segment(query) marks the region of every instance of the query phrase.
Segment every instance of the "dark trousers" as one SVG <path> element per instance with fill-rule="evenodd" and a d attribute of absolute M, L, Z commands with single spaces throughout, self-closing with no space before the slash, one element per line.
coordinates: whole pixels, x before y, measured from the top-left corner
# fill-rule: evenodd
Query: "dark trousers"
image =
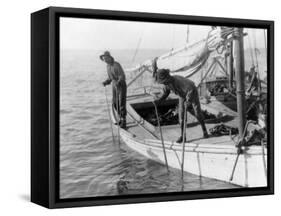
<path fill-rule="evenodd" d="M 181 137 L 183 134 L 184 126 L 184 122 L 183 117 L 184 119 L 184 113 L 185 107 L 184 105 L 186 101 L 187 103 L 187 111 L 188 111 L 196 117 L 202 128 L 203 133 L 205 133 L 207 132 L 206 127 L 204 121 L 204 117 L 202 112 L 197 89 L 196 89 L 187 93 L 186 98 L 179 97 L 179 110 L 178 108 L 179 114 L 179 120 L 181 127 Z"/>
<path fill-rule="evenodd" d="M 127 90 L 127 86 L 125 81 L 121 81 L 118 87 L 116 84 L 113 84 L 112 87 L 112 102 L 115 108 L 118 112 L 119 116 L 124 119 L 126 118 L 127 111 L 126 110 L 126 102 Z"/>

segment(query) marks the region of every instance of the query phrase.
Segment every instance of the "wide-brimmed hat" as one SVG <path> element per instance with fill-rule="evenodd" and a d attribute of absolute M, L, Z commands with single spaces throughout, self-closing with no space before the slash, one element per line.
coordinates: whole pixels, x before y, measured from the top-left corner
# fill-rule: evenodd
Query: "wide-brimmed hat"
<path fill-rule="evenodd" d="M 106 56 L 111 57 L 112 59 L 112 57 L 109 51 L 105 51 L 101 56 L 100 54 L 100 58 L 103 62 L 105 60 L 103 58 Z"/>
<path fill-rule="evenodd" d="M 168 69 L 159 69 L 158 71 L 157 69 L 156 79 L 158 83 L 163 84 L 169 81 L 170 81 L 171 77 L 169 72 L 171 71 Z"/>

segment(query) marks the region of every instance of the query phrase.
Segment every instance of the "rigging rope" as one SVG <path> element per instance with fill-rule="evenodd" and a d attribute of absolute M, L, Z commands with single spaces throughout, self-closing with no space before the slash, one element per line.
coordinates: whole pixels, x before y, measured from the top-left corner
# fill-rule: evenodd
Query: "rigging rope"
<path fill-rule="evenodd" d="M 138 41 L 137 46 L 132 59 L 132 63 L 134 63 L 135 59 L 136 56 L 139 50 L 140 44 L 141 44 L 144 33 L 145 27 L 144 27 L 142 31 L 141 35 Z"/>
<path fill-rule="evenodd" d="M 264 37 L 265 49 L 267 49 L 267 43 L 266 30 L 264 28 Z"/>
<path fill-rule="evenodd" d="M 256 44 L 256 28 L 254 31 L 254 47 L 256 62 L 257 68 L 257 72 L 259 83 L 259 89 L 258 91 L 260 95 L 261 90 L 260 73 L 258 59 L 257 52 L 258 50 Z"/>
<path fill-rule="evenodd" d="M 254 30 L 254 38 L 253 36 L 254 44 L 254 49 L 256 63 L 258 73 L 259 71 L 258 56 L 257 55 L 256 40 L 256 30 Z"/>
<path fill-rule="evenodd" d="M 265 61 L 267 61 L 267 40 L 266 31 L 268 30 L 264 29 L 264 36 L 265 50 Z"/>
<path fill-rule="evenodd" d="M 248 35 L 248 39 L 250 51 L 251 61 L 253 66 L 255 64 L 253 54 L 253 50 L 251 41 L 250 36 L 251 35 Z"/>
<path fill-rule="evenodd" d="M 137 47 L 135 51 L 132 59 L 132 63 L 134 63 L 136 55 L 137 55 L 141 41 L 142 41 L 142 37 L 140 37 L 138 41 Z"/>
<path fill-rule="evenodd" d="M 172 25 L 172 46 L 171 50 L 174 50 L 175 34 L 175 27 L 176 26 Z"/>
<path fill-rule="evenodd" d="M 189 25 L 187 25 L 186 35 L 187 33 L 186 38 L 186 43 L 189 43 L 189 32 L 190 34 L 189 29 Z"/>
<path fill-rule="evenodd" d="M 261 89 L 261 84 L 260 79 L 261 81 L 260 76 L 259 65 L 258 61 L 257 52 L 258 51 L 256 47 L 256 38 L 255 29 L 254 32 L 252 30 L 253 36 L 253 45 L 250 38 L 250 36 L 248 33 L 248 39 L 249 43 L 250 53 L 251 57 L 252 65 L 254 65 L 256 69 L 254 70 L 257 72 L 258 82 L 259 87 L 258 88 L 258 92 L 260 95 Z M 253 55 L 255 54 L 255 56 Z M 253 53 L 254 51 L 254 54 Z"/>
<path fill-rule="evenodd" d="M 141 35 L 138 41 L 136 49 L 133 56 L 132 61 L 131 63 L 133 64 L 138 53 L 143 37 L 145 29 L 145 26 L 144 26 L 142 31 L 141 34 Z M 138 81 L 138 85 L 142 85 L 143 83 L 143 77 L 142 75 Z M 136 70 L 138 71 L 135 71 L 134 75 L 135 75 L 140 71 Z"/>

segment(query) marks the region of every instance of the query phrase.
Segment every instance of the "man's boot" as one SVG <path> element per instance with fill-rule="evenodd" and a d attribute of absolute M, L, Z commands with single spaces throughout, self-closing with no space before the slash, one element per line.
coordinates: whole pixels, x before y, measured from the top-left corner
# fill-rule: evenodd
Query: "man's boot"
<path fill-rule="evenodd" d="M 203 137 L 205 138 L 209 138 L 209 136 L 206 128 L 205 123 L 201 123 L 201 125 L 203 133 Z"/>
<path fill-rule="evenodd" d="M 182 143 L 183 141 L 183 137 L 181 136 L 177 139 L 176 143 Z M 185 137 L 185 141 L 186 143 L 186 139 Z"/>
<path fill-rule="evenodd" d="M 178 143 L 182 143 L 183 141 L 183 128 L 184 126 L 182 122 L 181 123 L 181 136 L 178 138 L 176 142 Z M 185 136 L 185 141 L 183 142 L 186 142 L 186 138 Z"/>
<path fill-rule="evenodd" d="M 206 131 L 204 132 L 203 133 L 203 137 L 205 138 L 209 138 L 209 135 L 207 131 Z"/>

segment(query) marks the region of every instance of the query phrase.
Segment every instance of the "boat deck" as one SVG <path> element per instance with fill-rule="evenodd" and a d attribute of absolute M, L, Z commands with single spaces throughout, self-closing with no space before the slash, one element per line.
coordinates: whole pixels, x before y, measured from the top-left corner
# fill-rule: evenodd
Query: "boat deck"
<path fill-rule="evenodd" d="M 198 144 L 208 143 L 209 144 L 226 144 L 233 145 L 235 144 L 232 139 L 228 136 L 211 136 L 211 134 L 209 138 L 203 138 L 202 130 L 200 124 L 194 120 L 195 118 L 188 113 L 188 119 L 190 118 L 191 121 L 188 120 L 188 123 L 186 131 L 186 136 L 187 142 L 190 142 Z M 237 127 L 238 123 L 237 113 L 225 106 L 224 106 L 219 102 L 214 99 L 208 104 L 201 103 L 201 108 L 217 115 L 221 113 L 228 116 L 222 118 L 215 122 L 206 122 L 207 131 L 220 123 L 233 127 Z M 153 127 L 153 131 L 149 130 L 141 124 L 137 124 L 132 115 L 129 114 L 127 117 L 128 127 L 127 131 L 136 136 L 136 137 L 140 139 L 160 139 L 161 135 L 158 127 Z M 161 127 L 164 140 L 176 141 L 180 135 L 180 125 L 178 124 L 176 125 L 170 125 Z M 129 103 L 135 103 L 140 102 L 140 98 L 136 97 L 131 99 Z M 151 101 L 151 97 L 142 97 L 141 103 Z"/>
<path fill-rule="evenodd" d="M 234 144 L 230 137 L 231 136 L 211 136 L 211 134 L 209 138 L 203 138 L 203 133 L 200 125 L 195 125 L 197 126 L 188 127 L 186 130 L 186 138 L 187 142 L 190 142 L 198 144 L 202 143 L 215 144 Z M 163 137 L 166 140 L 176 141 L 180 135 L 180 129 L 179 125 L 176 125 L 172 126 L 162 127 L 162 131 Z M 217 124 L 206 124 L 207 130 L 210 131 L 208 130 L 216 125 Z M 157 130 L 157 134 L 160 134 L 159 130 Z"/>
<path fill-rule="evenodd" d="M 209 138 L 203 138 L 202 127 L 199 124 L 188 127 L 187 126 L 186 135 L 187 142 L 191 142 L 197 144 L 224 144 L 235 145 L 235 144 L 232 139 L 228 136 L 227 135 L 223 136 L 211 136 L 211 134 Z M 180 126 L 178 125 L 171 125 L 169 126 L 163 126 L 161 127 L 164 141 L 165 140 L 174 141 L 176 141 L 180 135 Z M 129 128 L 128 131 L 136 136 L 141 139 L 157 139 L 152 135 L 148 132 L 138 126 L 134 126 Z M 216 125 L 217 124 L 206 124 L 206 126 L 208 130 Z M 156 128 L 155 133 L 160 139 L 160 132 L 159 128 Z"/>

